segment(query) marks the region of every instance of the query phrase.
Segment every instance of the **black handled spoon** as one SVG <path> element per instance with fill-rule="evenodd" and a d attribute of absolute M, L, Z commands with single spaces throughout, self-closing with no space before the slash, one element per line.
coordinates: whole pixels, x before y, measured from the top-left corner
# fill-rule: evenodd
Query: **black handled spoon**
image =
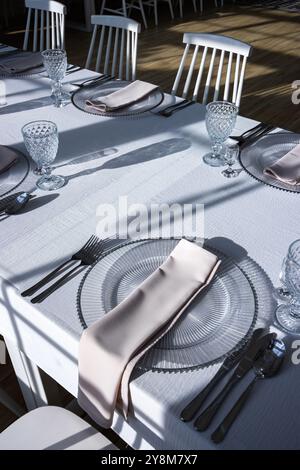
<path fill-rule="evenodd" d="M 0 216 L 5 215 L 10 215 L 15 214 L 23 209 L 24 207 L 32 196 L 28 193 L 25 192 L 20 194 L 16 197 L 10 201 L 8 203 L 6 207 L 0 212 Z"/>
<path fill-rule="evenodd" d="M 266 349 L 264 353 L 254 364 L 255 377 L 251 382 L 224 419 L 210 437 L 214 443 L 219 443 L 223 441 L 228 432 L 250 395 L 254 387 L 258 380 L 268 378 L 274 376 L 279 370 L 282 365 L 284 357 L 285 357 L 286 349 L 284 342 L 275 338 L 271 349 Z"/>

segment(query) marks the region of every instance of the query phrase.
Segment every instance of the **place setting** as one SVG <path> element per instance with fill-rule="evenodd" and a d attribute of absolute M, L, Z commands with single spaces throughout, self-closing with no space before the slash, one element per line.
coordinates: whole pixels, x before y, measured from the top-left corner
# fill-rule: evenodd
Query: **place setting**
<path fill-rule="evenodd" d="M 206 128 L 212 144 L 212 151 L 203 157 L 203 162 L 212 167 L 228 166 L 221 174 L 227 178 L 236 178 L 243 170 L 249 175 L 255 179 L 269 186 L 286 191 L 296 193 L 300 192 L 300 135 L 287 131 L 279 131 L 273 132 L 276 128 L 271 125 L 260 123 L 239 136 L 231 134 L 234 130 L 239 109 L 233 104 L 225 101 L 216 101 L 208 104 L 206 108 Z M 232 169 L 236 163 L 240 163 L 240 168 Z"/>
<path fill-rule="evenodd" d="M 211 435 L 212 442 L 220 444 L 226 437 L 250 395 L 257 381 L 274 376 L 279 372 L 286 354 L 287 346 L 274 332 L 268 332 L 268 325 L 258 315 L 256 286 L 252 283 L 257 274 L 244 272 L 238 262 L 213 247 L 213 241 L 206 241 L 203 248 L 193 241 L 179 239 L 102 240 L 93 235 L 80 249 L 44 277 L 20 294 L 24 297 L 31 297 L 32 304 L 42 302 L 72 278 L 87 269 L 80 283 L 77 296 L 77 311 L 84 331 L 80 341 L 79 364 L 79 403 L 101 426 L 109 428 L 115 408 L 127 416 L 131 408 L 128 386 L 133 370 L 173 373 L 190 371 L 220 363 L 221 367 L 206 386 L 188 403 L 183 407 L 179 419 L 185 422 L 193 421 L 195 431 L 202 432 L 208 429 L 232 390 L 239 384 L 243 384 L 243 378 L 252 371 L 253 379 Z M 109 381 L 100 382 L 96 379 L 102 370 L 101 361 L 111 362 L 112 372 Z M 93 395 L 91 382 L 99 391 L 99 396 L 109 396 L 110 400 L 99 400 Z M 89 362 L 91 355 L 98 358 L 96 370 Z M 220 391 L 216 398 L 209 402 L 210 395 L 217 387 Z M 118 364 L 113 361 L 113 354 L 119 351 L 120 357 Z M 227 375 L 227 382 L 220 389 L 219 384 Z M 121 406 L 117 404 L 117 396 L 122 397 Z M 143 330 L 139 327 L 141 320 L 144 325 Z M 114 328 L 114 323 L 118 323 L 119 328 Z M 93 339 L 95 335 L 98 339 L 96 344 Z M 103 341 L 98 342 L 103 333 Z"/>
<path fill-rule="evenodd" d="M 205 120 L 207 132 L 211 142 L 211 152 L 203 156 L 204 163 L 212 167 L 219 167 L 226 166 L 227 168 L 220 173 L 227 178 L 234 178 L 239 176 L 242 170 L 246 170 L 248 173 L 252 174 L 250 170 L 243 164 L 245 153 L 247 156 L 248 148 L 253 148 L 256 156 L 256 145 L 263 138 L 275 129 L 274 126 L 263 123 L 260 123 L 252 128 L 244 132 L 240 135 L 230 135 L 234 130 L 239 111 L 238 107 L 232 103 L 227 101 L 213 101 L 207 104 Z M 232 169 L 236 163 L 240 163 L 241 168 Z M 252 164 L 254 159 L 249 157 Z M 274 134 L 268 138 L 272 139 Z"/>

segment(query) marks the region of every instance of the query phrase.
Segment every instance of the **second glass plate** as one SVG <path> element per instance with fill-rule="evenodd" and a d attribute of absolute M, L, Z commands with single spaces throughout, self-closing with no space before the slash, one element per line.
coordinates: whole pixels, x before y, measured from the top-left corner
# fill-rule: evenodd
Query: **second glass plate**
<path fill-rule="evenodd" d="M 109 117 L 115 117 L 134 116 L 148 112 L 160 105 L 164 98 L 162 91 L 158 88 L 154 90 L 146 97 L 122 109 L 111 112 L 103 112 L 94 108 L 85 105 L 87 100 L 94 99 L 111 94 L 127 86 L 130 82 L 122 80 L 113 80 L 105 83 L 97 82 L 91 83 L 80 88 L 72 94 L 72 101 L 75 106 L 86 113 Z"/>

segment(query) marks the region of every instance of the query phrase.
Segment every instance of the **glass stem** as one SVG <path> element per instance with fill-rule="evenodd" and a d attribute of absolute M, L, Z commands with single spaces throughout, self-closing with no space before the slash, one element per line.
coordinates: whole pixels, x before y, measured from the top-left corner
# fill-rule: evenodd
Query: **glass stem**
<path fill-rule="evenodd" d="M 220 155 L 222 151 L 222 145 L 217 143 L 213 143 L 215 144 L 212 144 L 212 157 L 214 158 L 218 158 Z"/>
<path fill-rule="evenodd" d="M 57 80 L 59 81 L 53 81 L 52 84 L 52 92 L 54 96 L 56 104 L 57 103 L 59 103 L 62 93 L 62 86 L 61 81 Z"/>
<path fill-rule="evenodd" d="M 50 178 L 52 170 L 51 166 L 43 166 L 41 170 L 44 177 L 49 178 Z"/>

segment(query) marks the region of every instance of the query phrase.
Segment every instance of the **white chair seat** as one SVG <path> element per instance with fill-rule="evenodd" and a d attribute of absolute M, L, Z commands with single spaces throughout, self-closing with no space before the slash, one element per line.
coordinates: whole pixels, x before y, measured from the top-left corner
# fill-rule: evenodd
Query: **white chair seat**
<path fill-rule="evenodd" d="M 33 410 L 21 417 L 0 434 L 0 450 L 115 450 L 117 449 L 108 439 L 79 417 L 67 410 L 63 408 L 52 406 L 45 406 Z"/>

